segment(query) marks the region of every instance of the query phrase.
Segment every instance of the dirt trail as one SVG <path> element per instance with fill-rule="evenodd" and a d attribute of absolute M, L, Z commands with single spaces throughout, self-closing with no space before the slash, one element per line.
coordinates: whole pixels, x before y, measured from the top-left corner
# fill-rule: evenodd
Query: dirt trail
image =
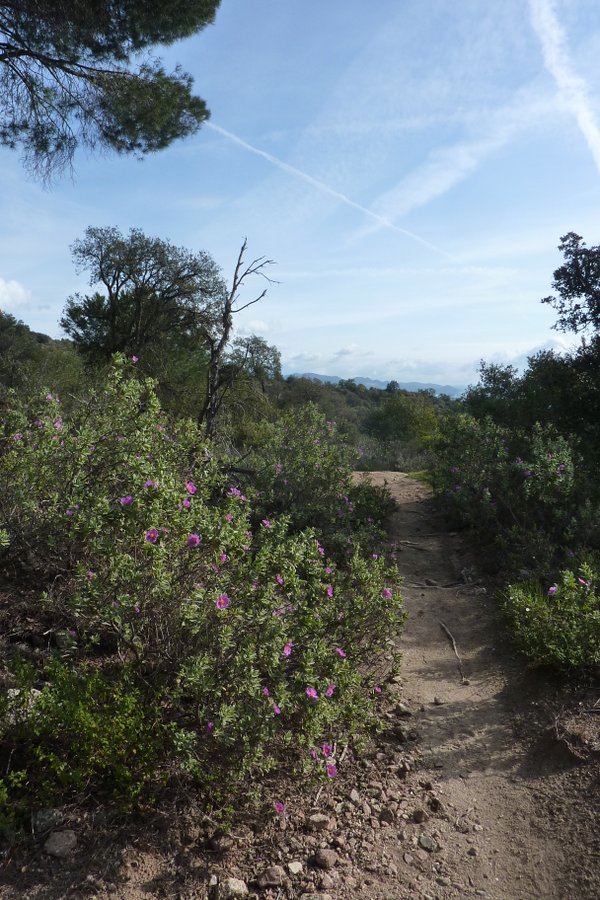
<path fill-rule="evenodd" d="M 402 473 L 377 473 L 372 480 L 388 486 L 398 504 L 393 526 L 409 619 L 399 644 L 403 653 L 403 698 L 415 712 L 413 721 L 419 734 L 420 772 L 435 781 L 448 817 L 435 823 L 445 877 L 432 879 L 435 853 L 422 858 L 420 889 L 421 894 L 445 898 L 478 895 L 499 900 L 600 897 L 598 873 L 597 767 L 578 765 L 548 729 L 554 693 L 544 678 L 529 672 L 515 654 L 504 632 L 492 591 L 477 577 L 476 564 L 461 535 L 452 534 L 434 507 L 428 490 Z"/>

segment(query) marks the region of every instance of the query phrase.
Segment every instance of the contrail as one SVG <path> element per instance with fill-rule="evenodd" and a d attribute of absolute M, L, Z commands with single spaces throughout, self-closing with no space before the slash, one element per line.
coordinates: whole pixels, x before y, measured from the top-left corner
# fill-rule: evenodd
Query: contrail
<path fill-rule="evenodd" d="M 530 9 L 532 26 L 540 41 L 546 68 L 555 80 L 560 95 L 575 118 L 582 134 L 592 154 L 596 166 L 600 173 L 600 130 L 595 120 L 589 102 L 586 81 L 573 71 L 566 45 L 566 35 L 557 18 L 554 0 L 530 0 Z"/>
<path fill-rule="evenodd" d="M 209 128 L 252 153 L 265 159 L 273 165 L 285 172 L 303 181 L 319 191 L 333 197 L 348 206 L 361 212 L 381 225 L 409 238 L 436 253 L 454 262 L 458 260 L 450 254 L 416 234 L 400 227 L 387 218 L 378 214 L 356 202 L 350 198 L 304 172 L 273 155 L 248 143 L 236 135 L 211 122 L 206 122 L 204 126 Z"/>

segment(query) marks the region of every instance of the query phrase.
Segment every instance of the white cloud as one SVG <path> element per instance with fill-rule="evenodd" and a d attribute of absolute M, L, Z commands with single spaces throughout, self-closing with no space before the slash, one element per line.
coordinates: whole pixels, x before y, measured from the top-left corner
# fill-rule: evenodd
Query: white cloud
<path fill-rule="evenodd" d="M 6 280 L 0 277 L 0 309 L 10 310 L 27 305 L 31 299 L 31 293 L 25 288 L 16 280 Z"/>
<path fill-rule="evenodd" d="M 595 120 L 589 98 L 588 86 L 583 78 L 576 74 L 572 66 L 567 47 L 566 35 L 557 18 L 554 0 L 530 0 L 530 9 L 532 26 L 540 41 L 546 68 L 556 82 L 560 98 L 568 110 L 574 117 L 594 159 L 596 166 L 600 173 L 600 128 Z"/>

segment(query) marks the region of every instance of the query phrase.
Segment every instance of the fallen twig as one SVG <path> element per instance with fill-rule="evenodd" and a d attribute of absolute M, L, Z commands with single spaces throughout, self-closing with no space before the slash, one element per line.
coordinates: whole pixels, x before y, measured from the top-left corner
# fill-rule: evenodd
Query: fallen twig
<path fill-rule="evenodd" d="M 448 627 L 443 621 L 439 620 L 439 623 L 442 629 L 445 633 L 450 641 L 455 655 L 458 661 L 458 667 L 461 678 L 461 683 L 468 683 L 463 671 L 461 658 L 458 652 L 456 642 L 454 637 Z"/>

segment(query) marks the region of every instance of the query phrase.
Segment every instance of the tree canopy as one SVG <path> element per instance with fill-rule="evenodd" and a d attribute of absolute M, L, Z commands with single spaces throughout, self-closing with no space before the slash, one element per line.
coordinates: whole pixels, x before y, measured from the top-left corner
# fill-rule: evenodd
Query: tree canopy
<path fill-rule="evenodd" d="M 78 270 L 88 270 L 92 287 L 100 286 L 101 290 L 85 296 L 77 294 L 68 299 L 60 324 L 79 349 L 92 359 L 107 360 L 115 353 L 137 354 L 151 346 L 157 347 L 166 342 L 204 334 L 208 322 L 214 319 L 226 290 L 219 268 L 210 255 L 202 251 L 195 254 L 161 239 L 146 236 L 140 229 L 133 228 L 126 237 L 115 227 L 88 227 L 84 238 L 76 241 L 71 249 Z"/>
<path fill-rule="evenodd" d="M 166 147 L 176 139 L 194 133 L 209 116 L 204 100 L 192 94 L 192 78 L 180 69 L 168 74 L 159 61 L 147 53 L 156 44 L 168 45 L 197 32 L 213 21 L 221 0 L 0 0 L 0 144 L 21 150 L 25 164 L 46 180 L 72 163 L 74 152 L 81 145 L 140 155 Z"/>
<path fill-rule="evenodd" d="M 551 304 L 559 312 L 559 318 L 555 326 L 558 330 L 579 332 L 591 327 L 596 331 L 600 330 L 600 246 L 587 247 L 581 236 L 571 232 L 562 237 L 559 247 L 565 258 L 564 265 L 555 270 L 552 286 L 558 293 L 558 297 L 552 295 L 542 299 L 543 303 Z"/>

